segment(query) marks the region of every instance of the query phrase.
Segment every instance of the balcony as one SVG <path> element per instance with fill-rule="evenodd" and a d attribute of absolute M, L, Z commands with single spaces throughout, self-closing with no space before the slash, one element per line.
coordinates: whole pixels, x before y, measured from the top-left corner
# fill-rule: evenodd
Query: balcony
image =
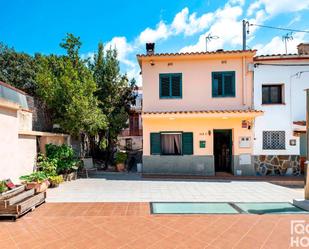
<path fill-rule="evenodd" d="M 123 129 L 119 135 L 121 137 L 136 136 L 142 136 L 142 129 L 125 129 L 124 131 Z"/>

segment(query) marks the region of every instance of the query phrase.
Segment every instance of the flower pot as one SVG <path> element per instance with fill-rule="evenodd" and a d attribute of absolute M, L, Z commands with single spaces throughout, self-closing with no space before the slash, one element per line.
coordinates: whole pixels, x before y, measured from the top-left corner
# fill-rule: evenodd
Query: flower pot
<path fill-rule="evenodd" d="M 38 193 L 45 192 L 49 186 L 50 184 L 48 180 L 46 180 L 40 183 L 36 182 L 30 182 L 26 183 L 26 188 L 27 190 L 31 189 L 35 189 L 35 192 Z"/>
<path fill-rule="evenodd" d="M 116 168 L 118 172 L 123 172 L 125 168 L 125 167 L 124 163 L 118 163 L 117 165 L 116 163 Z"/>
<path fill-rule="evenodd" d="M 137 171 L 138 173 L 142 173 L 142 163 L 137 163 Z"/>
<path fill-rule="evenodd" d="M 70 179 L 72 180 L 76 180 L 77 178 L 77 172 L 75 171 L 71 173 L 70 174 Z"/>
<path fill-rule="evenodd" d="M 78 179 L 77 178 L 77 173 L 75 170 L 74 172 L 68 173 L 63 174 L 63 177 L 64 181 L 69 181 Z"/>
<path fill-rule="evenodd" d="M 54 188 L 59 187 L 59 183 L 55 183 L 51 182 L 49 187 L 52 188 Z"/>

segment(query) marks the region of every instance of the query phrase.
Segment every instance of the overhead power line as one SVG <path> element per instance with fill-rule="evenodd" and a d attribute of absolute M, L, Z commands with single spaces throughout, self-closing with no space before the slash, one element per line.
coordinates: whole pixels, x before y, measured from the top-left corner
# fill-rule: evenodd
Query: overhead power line
<path fill-rule="evenodd" d="M 309 31 L 307 30 L 299 30 L 295 29 L 283 28 L 271 26 L 263 25 L 249 23 L 249 26 L 256 26 L 266 28 L 281 30 L 293 32 L 309 33 Z"/>

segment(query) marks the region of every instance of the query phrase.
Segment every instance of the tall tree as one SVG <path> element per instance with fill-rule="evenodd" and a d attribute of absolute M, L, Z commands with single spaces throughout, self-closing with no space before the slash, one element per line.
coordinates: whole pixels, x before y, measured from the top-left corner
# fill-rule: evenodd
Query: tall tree
<path fill-rule="evenodd" d="M 80 40 L 80 37 L 76 37 L 72 34 L 71 33 L 67 33 L 66 37 L 64 38 L 62 43 L 60 43 L 60 46 L 65 49 L 66 49 L 68 58 L 69 58 L 74 66 L 77 66 L 79 63 L 79 50 L 82 44 Z"/>
<path fill-rule="evenodd" d="M 68 34 L 64 42 L 60 45 L 67 49 L 67 55 L 63 56 L 57 56 L 53 55 L 47 56 L 37 56 L 36 58 L 38 65 L 38 72 L 37 76 L 38 88 L 37 92 L 51 110 L 54 121 L 59 124 L 64 131 L 74 135 L 79 135 L 83 133 L 94 135 L 99 131 L 106 128 L 106 118 L 98 107 L 99 103 L 97 97 L 93 94 L 97 91 L 97 87 L 93 78 L 92 73 L 87 67 L 83 61 L 79 59 L 78 54 L 81 43 L 78 38 L 75 38 L 72 34 Z"/>
<path fill-rule="evenodd" d="M 89 66 L 93 72 L 94 79 L 98 87 L 97 95 L 100 102 L 99 106 L 107 118 L 108 128 L 101 131 L 101 145 L 103 144 L 102 148 L 106 147 L 107 156 L 107 160 L 111 160 L 112 153 L 117 141 L 117 137 L 123 128 L 127 127 L 127 123 L 129 116 L 130 106 L 135 103 L 135 97 L 134 90 L 136 87 L 134 79 L 129 83 L 127 76 L 120 73 L 119 62 L 117 58 L 117 50 L 109 48 L 105 51 L 102 43 L 99 43 L 97 53 L 94 57 L 94 61 Z"/>
<path fill-rule="evenodd" d="M 0 80 L 11 85 L 23 90 L 32 95 L 35 93 L 36 87 L 36 63 L 33 57 L 25 53 L 20 53 L 16 52 L 13 48 L 10 48 L 4 44 L 0 43 Z"/>

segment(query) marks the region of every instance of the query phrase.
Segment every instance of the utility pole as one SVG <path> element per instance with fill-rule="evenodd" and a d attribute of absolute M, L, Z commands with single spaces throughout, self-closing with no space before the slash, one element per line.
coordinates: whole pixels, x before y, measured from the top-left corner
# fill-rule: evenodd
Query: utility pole
<path fill-rule="evenodd" d="M 247 34 L 249 34 L 249 26 L 251 26 L 248 21 L 244 20 L 243 19 L 242 24 L 243 40 L 243 50 L 246 50 L 247 48 L 246 42 L 247 38 Z"/>
<path fill-rule="evenodd" d="M 242 22 L 243 28 L 243 32 L 242 30 L 243 34 L 243 50 L 246 50 L 246 22 L 244 19 Z"/>

